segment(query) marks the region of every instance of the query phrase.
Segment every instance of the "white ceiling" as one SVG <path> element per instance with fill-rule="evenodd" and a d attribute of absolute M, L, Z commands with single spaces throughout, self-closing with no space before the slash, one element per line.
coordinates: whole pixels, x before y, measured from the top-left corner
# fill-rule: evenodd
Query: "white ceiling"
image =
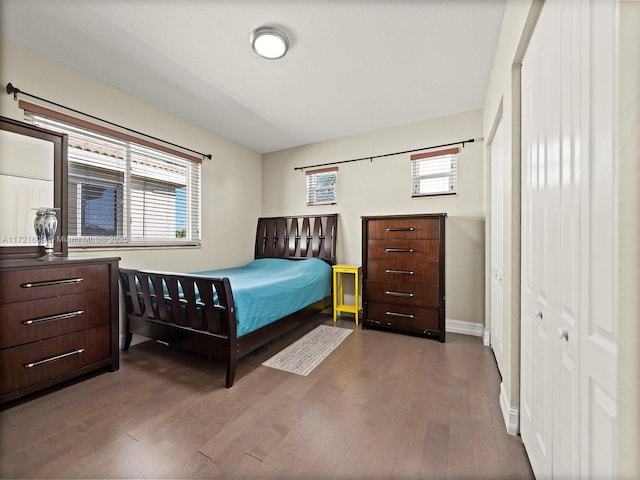
<path fill-rule="evenodd" d="M 0 0 L 0 28 L 1 36 L 45 55 L 261 153 L 277 150 L 481 108 L 489 78 L 505 5 L 503 0 L 115 0 Z M 268 60 L 257 57 L 248 45 L 251 30 L 263 25 L 279 26 L 290 38 L 290 52 L 281 60 Z"/>

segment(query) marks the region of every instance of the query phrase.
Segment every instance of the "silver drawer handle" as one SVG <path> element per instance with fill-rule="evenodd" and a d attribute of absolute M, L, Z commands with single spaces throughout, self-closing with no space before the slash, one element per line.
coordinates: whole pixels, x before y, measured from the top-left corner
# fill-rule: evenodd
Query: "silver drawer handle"
<path fill-rule="evenodd" d="M 385 294 L 391 296 L 402 297 L 407 298 L 411 298 L 415 295 L 412 293 L 401 292 L 389 291 L 385 291 Z"/>
<path fill-rule="evenodd" d="M 414 231 L 414 227 L 404 227 L 402 228 L 386 228 L 386 231 L 389 232 L 403 232 Z"/>
<path fill-rule="evenodd" d="M 80 354 L 86 350 L 82 348 L 74 351 L 59 355 L 42 360 L 31 363 L 26 364 L 23 366 L 27 369 L 42 365 L 48 363 L 62 359 L 70 356 Z"/>
<path fill-rule="evenodd" d="M 31 283 L 27 283 L 21 284 L 21 288 L 29 288 L 46 286 L 61 285 L 76 284 L 80 283 L 85 279 L 81 278 L 73 278 L 75 279 L 70 279 L 54 281 L 37 282 Z"/>
<path fill-rule="evenodd" d="M 39 324 L 51 321 L 61 320 L 75 317 L 83 314 L 85 310 L 79 310 L 77 311 L 61 314 L 45 317 L 24 321 L 23 320 L 23 325 L 28 325 Z"/>
<path fill-rule="evenodd" d="M 413 319 L 415 315 L 411 314 L 406 314 L 394 312 L 390 312 L 388 311 L 387 310 L 386 315 L 391 316 L 407 318 Z"/>
<path fill-rule="evenodd" d="M 373 323 L 380 325 L 383 325 L 392 326 L 392 324 L 387 322 L 382 322 L 375 320 L 373 320 L 369 319 L 368 322 Z"/>
<path fill-rule="evenodd" d="M 404 248 L 385 248 L 385 252 L 390 253 L 413 253 L 416 251 L 415 250 L 411 248 L 408 249 Z"/>
<path fill-rule="evenodd" d="M 392 274 L 399 274 L 414 275 L 414 271 L 397 270 L 387 269 L 386 268 L 385 273 Z"/>

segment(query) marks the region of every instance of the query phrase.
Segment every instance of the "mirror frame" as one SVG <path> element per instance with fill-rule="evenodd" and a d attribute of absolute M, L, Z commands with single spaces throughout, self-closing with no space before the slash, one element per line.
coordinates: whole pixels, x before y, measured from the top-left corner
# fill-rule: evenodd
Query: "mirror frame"
<path fill-rule="evenodd" d="M 68 191 L 68 165 L 67 161 L 68 145 L 68 135 L 48 130 L 6 117 L 0 116 L 0 129 L 31 137 L 48 141 L 53 143 L 54 154 L 52 160 L 52 166 L 54 173 L 54 192 L 53 207 L 59 209 L 57 213 L 58 227 L 54 241 L 54 255 L 64 257 L 68 256 L 67 232 L 68 228 L 67 213 Z M 21 246 L 4 246 L 0 245 L 0 259 L 39 257 L 44 254 L 44 247 L 35 245 Z"/>

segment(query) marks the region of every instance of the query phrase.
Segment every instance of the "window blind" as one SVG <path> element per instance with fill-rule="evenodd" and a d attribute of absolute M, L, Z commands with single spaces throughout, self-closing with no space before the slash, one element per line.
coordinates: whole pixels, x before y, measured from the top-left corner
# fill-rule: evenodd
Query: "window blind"
<path fill-rule="evenodd" d="M 337 176 L 338 168 L 335 167 L 306 171 L 306 182 L 307 206 L 316 205 L 335 204 L 337 201 Z"/>
<path fill-rule="evenodd" d="M 69 141 L 68 162 L 68 237 L 69 246 L 133 246 L 198 245 L 200 241 L 200 200 L 201 164 L 127 139 L 118 138 L 40 114 L 25 110 L 25 120 L 39 126 L 68 134 Z"/>
<path fill-rule="evenodd" d="M 411 193 L 413 197 L 433 195 L 452 194 L 457 193 L 457 157 L 459 152 L 459 148 L 443 150 L 411 155 Z"/>

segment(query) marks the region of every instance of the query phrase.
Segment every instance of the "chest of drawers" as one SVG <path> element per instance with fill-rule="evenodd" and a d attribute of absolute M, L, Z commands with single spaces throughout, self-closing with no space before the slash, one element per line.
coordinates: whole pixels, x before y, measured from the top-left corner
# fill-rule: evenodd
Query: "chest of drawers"
<path fill-rule="evenodd" d="M 90 259 L 56 258 L 48 261 L 28 259 L 16 260 L 4 260 L 0 262 L 0 402 L 5 402 L 101 368 L 108 368 L 113 371 L 119 368 L 118 258 Z"/>
<path fill-rule="evenodd" d="M 363 328 L 372 327 L 385 328 L 419 334 L 445 341 L 445 224 L 446 214 L 431 214 L 390 216 L 371 216 L 362 218 L 363 312 Z"/>

